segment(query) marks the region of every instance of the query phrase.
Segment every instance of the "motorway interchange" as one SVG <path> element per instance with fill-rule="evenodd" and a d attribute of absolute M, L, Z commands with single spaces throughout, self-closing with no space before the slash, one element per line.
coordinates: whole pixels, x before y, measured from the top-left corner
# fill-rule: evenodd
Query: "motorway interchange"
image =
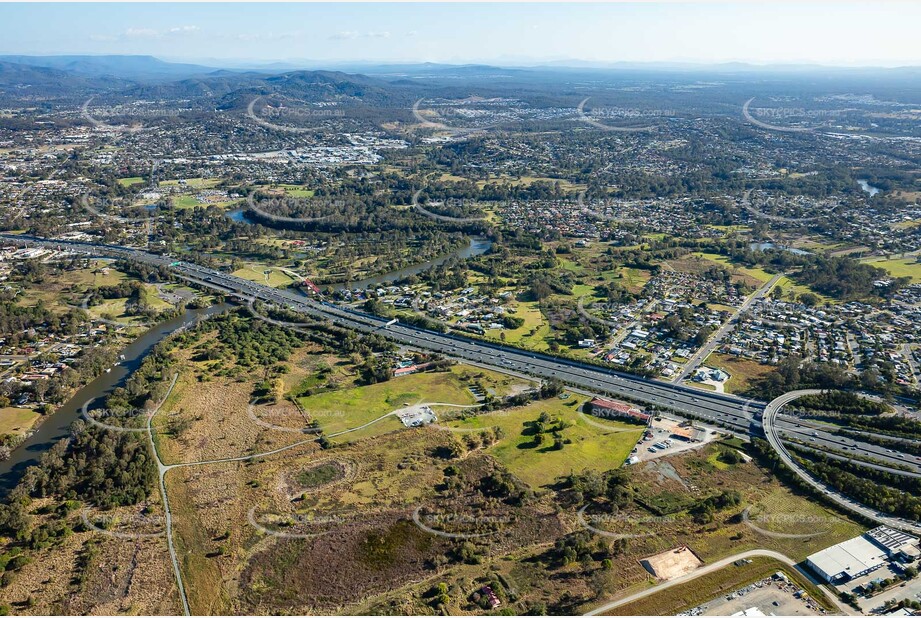
<path fill-rule="evenodd" d="M 790 465 L 795 466 L 781 443 L 781 437 L 841 459 L 898 474 L 921 476 L 921 458 L 836 434 L 808 421 L 780 416 L 780 410 L 784 404 L 795 399 L 790 393 L 768 404 L 725 394 L 706 392 L 684 386 L 616 372 L 602 367 L 460 336 L 427 330 L 307 297 L 293 291 L 273 288 L 209 268 L 130 248 L 65 241 L 54 241 L 14 235 L 0 235 L 3 239 L 17 244 L 38 245 L 84 254 L 130 259 L 157 267 L 166 267 L 187 281 L 250 301 L 260 301 L 345 328 L 361 332 L 382 334 L 404 346 L 430 351 L 508 372 L 526 374 L 545 379 L 556 378 L 567 384 L 594 393 L 622 397 L 720 426 L 733 433 L 746 436 L 767 434 L 768 440 Z M 870 510 L 847 499 L 838 502 L 844 507 L 873 519 Z M 760 420 L 767 407 L 770 414 L 763 431 Z M 894 518 L 887 518 L 887 523 L 901 527 Z M 871 457 L 873 462 L 860 461 Z"/>

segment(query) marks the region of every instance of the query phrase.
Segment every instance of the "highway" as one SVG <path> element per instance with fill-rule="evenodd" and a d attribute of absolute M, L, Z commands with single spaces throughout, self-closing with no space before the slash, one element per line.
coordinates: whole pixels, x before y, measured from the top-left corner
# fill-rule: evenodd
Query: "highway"
<path fill-rule="evenodd" d="M 730 395 L 709 392 L 620 373 L 598 366 L 455 335 L 436 332 L 401 323 L 387 325 L 387 319 L 306 297 L 294 291 L 273 288 L 212 269 L 137 250 L 114 246 L 65 241 L 54 241 L 14 235 L 0 235 L 2 239 L 18 244 L 49 247 L 88 255 L 130 259 L 153 266 L 168 268 L 181 278 L 215 290 L 236 295 L 247 300 L 258 300 L 364 333 L 377 333 L 405 346 L 430 351 L 507 371 L 515 371 L 546 379 L 556 378 L 566 383 L 597 393 L 624 397 L 710 422 L 725 424 L 742 433 L 751 433 L 754 417 L 763 410 L 763 403 Z"/>
<path fill-rule="evenodd" d="M 918 458 L 841 436 L 826 430 L 806 426 L 805 421 L 778 419 L 778 411 L 785 404 L 802 395 L 821 391 L 793 391 L 767 404 L 726 394 L 702 391 L 680 385 L 648 379 L 585 363 L 456 335 L 431 331 L 310 298 L 290 290 L 277 289 L 212 269 L 137 250 L 122 247 L 65 241 L 51 241 L 18 235 L 0 234 L 0 238 L 15 244 L 41 246 L 81 254 L 134 260 L 151 266 L 168 268 L 177 276 L 193 283 L 249 301 L 257 300 L 309 316 L 315 319 L 358 332 L 379 334 L 407 347 L 434 352 L 505 372 L 523 374 L 545 379 L 557 379 L 585 391 L 630 399 L 726 428 L 742 435 L 761 435 L 760 415 L 764 414 L 764 434 L 786 464 L 811 485 L 845 508 L 873 520 L 915 533 L 921 532 L 921 526 L 878 513 L 828 489 L 795 464 L 781 441 L 781 432 L 794 436 L 818 450 L 833 452 L 851 451 L 860 456 L 873 458 L 877 465 L 906 466 L 913 473 L 921 473 Z"/>
<path fill-rule="evenodd" d="M 780 437 L 777 422 L 780 411 L 786 404 L 802 396 L 821 393 L 821 390 L 807 389 L 787 393 L 771 401 L 765 408 L 763 416 L 763 426 L 766 437 L 772 448 L 777 452 L 784 464 L 788 467 L 800 478 L 814 489 L 843 508 L 860 515 L 869 520 L 916 535 L 921 534 L 921 525 L 901 518 L 890 516 L 863 505 L 845 495 L 827 487 L 803 468 L 792 458 Z"/>

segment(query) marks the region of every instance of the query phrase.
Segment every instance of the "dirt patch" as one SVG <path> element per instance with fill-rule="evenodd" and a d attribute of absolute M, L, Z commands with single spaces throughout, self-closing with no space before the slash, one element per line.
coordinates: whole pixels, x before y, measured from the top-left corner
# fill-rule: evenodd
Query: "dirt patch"
<path fill-rule="evenodd" d="M 666 581 L 685 575 L 695 570 L 704 563 L 685 545 L 677 548 L 642 559 L 641 563 L 646 570 L 658 579 Z"/>

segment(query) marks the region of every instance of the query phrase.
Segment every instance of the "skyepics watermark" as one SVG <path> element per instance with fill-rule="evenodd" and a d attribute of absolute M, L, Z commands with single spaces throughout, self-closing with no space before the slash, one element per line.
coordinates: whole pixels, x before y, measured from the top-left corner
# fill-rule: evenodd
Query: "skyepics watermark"
<path fill-rule="evenodd" d="M 112 133 L 135 133 L 156 122 L 153 121 L 182 116 L 183 110 L 161 105 L 150 101 L 135 101 L 128 103 L 90 107 L 96 97 L 92 96 L 85 101 L 81 107 L 81 117 L 97 131 Z M 129 124 L 111 124 L 107 121 L 119 122 L 124 120 Z"/>
<path fill-rule="evenodd" d="M 80 514 L 82 522 L 86 528 L 100 534 L 120 539 L 138 539 L 158 537 L 165 535 L 166 525 L 165 518 L 159 515 L 144 513 L 95 513 L 84 509 Z"/>
<path fill-rule="evenodd" d="M 110 431 L 131 433 L 136 432 L 147 432 L 146 423 L 155 408 L 146 409 L 134 408 L 119 409 L 115 408 L 100 408 L 89 410 L 89 407 L 93 400 L 91 399 L 84 403 L 80 410 L 80 414 L 85 421 L 100 428 Z"/>
<path fill-rule="evenodd" d="M 305 539 L 314 538 L 328 534 L 357 520 L 354 512 L 346 511 L 338 511 L 282 514 L 272 513 L 257 513 L 257 507 L 252 507 L 247 514 L 247 520 L 249 524 L 264 534 L 286 539 Z"/>
<path fill-rule="evenodd" d="M 593 513 L 587 512 L 592 505 L 587 503 L 577 511 L 577 519 L 580 525 L 591 532 L 603 536 L 617 539 L 653 536 L 656 533 L 648 531 L 648 526 L 652 524 L 673 523 L 678 519 L 674 516 L 631 515 L 617 512 L 613 513 Z M 646 532 L 629 532 L 634 528 L 646 529 Z"/>
<path fill-rule="evenodd" d="M 495 121 L 475 126 L 467 126 L 449 125 L 444 122 L 444 116 L 447 111 L 451 111 L 453 116 L 460 116 L 464 121 L 479 118 L 494 118 L 488 110 L 474 110 L 465 107 L 471 104 L 470 99 L 451 101 L 440 100 L 432 101 L 427 104 L 425 98 L 419 98 L 412 107 L 412 113 L 417 123 L 417 128 L 427 129 L 449 134 L 453 136 L 462 136 L 494 129 L 499 123 Z M 441 112 L 436 112 L 434 108 L 440 108 Z"/>
<path fill-rule="evenodd" d="M 459 511 L 430 506 L 418 506 L 412 513 L 412 520 L 416 526 L 428 533 L 445 538 L 454 539 L 469 539 L 489 537 L 498 534 L 503 529 L 514 523 L 514 518 L 506 514 Z"/>
<path fill-rule="evenodd" d="M 333 216 L 334 212 L 341 211 L 346 205 L 346 201 L 337 199 L 331 200 L 296 198 L 286 196 L 269 196 L 257 203 L 254 190 L 247 197 L 247 202 L 249 209 L 264 218 L 277 223 L 295 224 L 316 223 L 324 221 Z M 324 214 L 318 214 L 307 216 L 299 216 L 294 213 L 315 211 L 319 209 L 328 211 Z M 265 208 L 268 207 L 277 212 L 271 212 Z M 278 212 L 291 214 L 277 214 Z"/>
<path fill-rule="evenodd" d="M 252 401 L 247 407 L 247 415 L 254 423 L 265 428 L 281 432 L 303 434 L 319 434 L 323 429 L 312 425 L 304 426 L 305 419 L 303 414 L 294 404 L 280 408 L 276 407 L 268 408 L 260 407 L 258 415 L 256 411 L 256 404 Z M 314 421 L 323 418 L 341 418 L 346 415 L 341 411 L 311 411 L 310 416 Z M 296 426 L 282 425 L 277 423 L 292 423 Z"/>
<path fill-rule="evenodd" d="M 91 198 L 86 194 L 75 199 L 75 204 L 84 210 L 100 218 L 120 223 L 148 223 L 158 215 L 156 204 L 144 205 L 119 203 L 103 198 Z M 124 213 L 127 209 L 132 215 L 114 214 L 115 211 Z"/>
<path fill-rule="evenodd" d="M 315 132 L 318 127 L 314 126 L 299 126 L 288 124 L 288 121 L 320 120 L 339 119 L 346 117 L 346 113 L 343 109 L 326 107 L 314 108 L 306 108 L 266 105 L 262 106 L 258 113 L 256 108 L 264 97 L 256 97 L 249 102 L 246 112 L 246 117 L 259 126 L 276 131 L 297 134 Z"/>
<path fill-rule="evenodd" d="M 429 201 L 424 204 L 420 203 L 421 197 L 425 189 L 419 189 L 412 196 L 412 206 L 416 211 L 430 218 L 441 221 L 461 223 L 472 223 L 484 221 L 485 215 L 473 216 L 463 216 L 469 212 L 477 212 L 481 209 L 479 203 L 473 200 L 451 198 Z"/>
<path fill-rule="evenodd" d="M 742 512 L 742 520 L 746 525 L 757 533 L 771 538 L 792 539 L 807 539 L 828 533 L 834 525 L 840 521 L 834 517 L 804 513 L 759 513 L 753 517 L 749 506 Z M 794 532 L 794 530 L 813 530 L 810 532 Z"/>
<path fill-rule="evenodd" d="M 628 133 L 647 132 L 657 130 L 657 125 L 645 123 L 638 125 L 621 125 L 611 124 L 619 121 L 649 120 L 650 118 L 659 119 L 676 115 L 674 111 L 668 110 L 631 110 L 623 108 L 590 108 L 589 112 L 584 111 L 586 104 L 592 97 L 585 97 L 576 108 L 577 119 L 596 128 L 606 131 Z"/>

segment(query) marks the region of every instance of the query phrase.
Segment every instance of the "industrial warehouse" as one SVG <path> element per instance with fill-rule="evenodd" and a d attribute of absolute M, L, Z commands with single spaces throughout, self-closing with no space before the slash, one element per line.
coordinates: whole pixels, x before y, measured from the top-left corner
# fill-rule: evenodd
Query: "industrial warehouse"
<path fill-rule="evenodd" d="M 868 574 L 888 564 L 907 564 L 915 561 L 920 556 L 918 538 L 903 532 L 884 526 L 880 526 L 861 535 L 830 547 L 807 557 L 807 563 L 826 583 L 837 584 L 845 583 Z"/>

